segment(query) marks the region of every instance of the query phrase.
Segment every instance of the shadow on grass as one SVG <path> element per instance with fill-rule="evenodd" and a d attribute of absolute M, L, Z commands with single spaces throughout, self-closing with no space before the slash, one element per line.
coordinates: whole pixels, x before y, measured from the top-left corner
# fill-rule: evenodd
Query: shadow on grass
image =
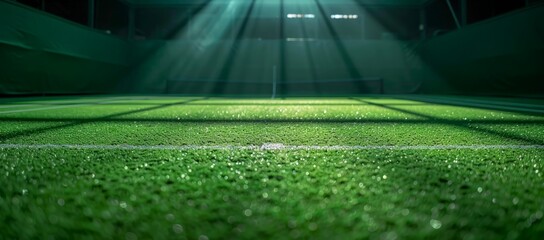
<path fill-rule="evenodd" d="M 544 105 L 532 104 L 516 103 L 497 101 L 476 100 L 472 99 L 467 99 L 447 98 L 445 99 L 440 97 L 424 96 L 405 96 L 401 97 L 394 97 L 402 100 L 414 101 L 434 105 L 442 105 L 460 107 L 464 107 L 476 109 L 494 110 L 504 112 L 508 112 L 526 115 L 535 116 L 544 116 Z"/>
<path fill-rule="evenodd" d="M 203 98 L 201 99 L 195 99 L 165 104 L 160 105 L 141 109 L 128 111 L 112 114 L 97 118 L 81 119 L 83 118 L 75 118 L 70 120 L 62 121 L 60 122 L 67 122 L 69 123 L 58 125 L 38 128 L 30 130 L 24 130 L 8 133 L 0 136 L 0 141 L 4 141 L 10 139 L 23 136 L 28 136 L 42 133 L 59 129 L 72 127 L 85 124 L 103 121 L 113 118 L 120 117 L 127 115 L 145 112 L 169 107 L 173 106 L 186 104 L 194 101 L 203 100 L 207 98 Z M 0 120 L 1 121 L 5 120 Z"/>
<path fill-rule="evenodd" d="M 493 100 L 486 100 L 464 99 L 457 97 L 438 97 L 422 95 L 367 95 L 363 96 L 353 96 L 346 98 L 351 100 L 364 98 L 366 100 L 386 100 L 397 99 L 401 101 L 412 101 L 408 103 L 397 102 L 393 103 L 379 103 L 383 106 L 447 106 L 462 107 L 474 109 L 491 110 L 521 114 L 531 116 L 544 116 L 544 105 L 540 105 L 532 103 L 522 103 Z M 168 103 L 152 102 L 145 101 L 157 101 L 168 100 L 175 101 L 176 97 L 185 98 L 189 96 L 183 96 L 165 95 L 163 99 L 157 96 L 139 97 L 124 96 L 114 97 L 104 96 L 109 99 L 104 99 L 96 100 L 84 98 L 62 97 L 43 97 L 23 98 L 9 99 L 6 101 L 0 101 L 0 109 L 5 108 L 36 106 L 77 106 L 82 104 L 112 106 L 161 106 Z M 193 102 L 183 105 L 190 106 L 344 106 L 371 105 L 358 101 L 351 103 L 313 103 L 309 102 L 299 103 L 263 102 L 228 102 L 228 100 L 269 100 L 269 98 L 249 98 L 209 96 L 205 96 L 206 99 L 213 100 L 220 100 L 224 102 Z M 308 101 L 319 100 L 324 98 L 303 98 L 291 97 L 292 100 Z M 70 100 L 73 102 L 41 102 L 39 101 L 54 101 L 56 100 Z"/>
<path fill-rule="evenodd" d="M 362 105 L 357 103 L 189 103 L 184 106 L 351 106 Z M 34 103 L 30 102 L 28 103 L 23 103 L 9 104 L 8 107 L 42 106 L 75 106 L 83 104 L 107 106 L 157 106 L 165 104 L 163 103 L 133 102 L 121 103 L 103 102 L 90 102 L 68 103 Z M 392 106 L 430 106 L 435 104 L 423 103 L 397 103 L 393 104 L 385 104 Z M 1 110 L 3 106 L 7 105 L 0 105 Z"/>
<path fill-rule="evenodd" d="M 386 109 L 410 115 L 425 119 L 435 123 L 440 123 L 462 129 L 485 134 L 492 135 L 506 139 L 511 140 L 521 141 L 530 144 L 535 144 L 539 145 L 544 144 L 543 140 L 527 137 L 505 132 L 503 131 L 499 131 L 472 126 L 469 124 L 490 124 L 488 123 L 479 123 L 476 121 L 454 121 L 440 118 L 414 111 L 412 111 L 382 104 L 372 102 L 360 99 L 352 98 L 363 103 L 372 105 Z M 512 124 L 527 124 L 527 122 L 522 121 Z M 501 120 L 494 121 L 499 124 L 506 124 Z M 541 124 L 543 121 L 537 121 L 536 124 Z"/>
<path fill-rule="evenodd" d="M 324 118 L 318 119 L 311 118 L 297 119 L 266 118 L 250 119 L 214 118 L 216 119 L 204 118 L 175 119 L 173 118 L 113 118 L 106 117 L 92 118 L 69 118 L 65 117 L 59 118 L 23 118 L 17 117 L 13 118 L 5 117 L 0 119 L 0 122 L 33 122 L 37 123 L 50 122 L 73 122 L 78 121 L 85 122 L 108 123 L 203 123 L 210 124 L 233 123 L 246 123 L 250 124 L 255 123 L 287 123 L 298 124 L 315 123 L 334 124 L 338 123 L 343 124 L 398 124 L 421 125 L 427 124 L 438 125 L 474 124 L 493 125 L 513 125 L 526 124 L 537 125 L 544 124 L 544 120 L 501 120 L 497 119 L 473 120 L 460 120 L 438 119 L 407 119 L 401 118 L 397 119 L 377 118 L 353 119 L 328 119 Z"/>
<path fill-rule="evenodd" d="M 356 106 L 360 104 L 377 107 L 413 116 L 415 118 L 407 119 L 403 118 L 393 119 L 382 118 L 348 119 L 323 118 L 289 119 L 274 118 L 262 119 L 222 119 L 224 118 L 210 119 L 197 118 L 191 119 L 155 118 L 149 118 L 127 117 L 128 115 L 151 111 L 174 106 L 184 106 L 191 105 L 204 106 L 213 104 L 200 103 L 197 101 L 206 100 L 210 98 L 199 98 L 169 103 L 153 105 L 141 109 L 117 113 L 95 118 L 76 118 L 78 117 L 44 118 L 4 117 L 0 118 L 0 122 L 60 123 L 59 125 L 28 129 L 6 133 L 0 135 L 0 141 L 4 141 L 23 136 L 30 136 L 49 131 L 91 123 L 170 123 L 209 124 L 242 123 L 252 124 L 261 123 L 276 123 L 299 124 L 313 123 L 334 124 L 402 124 L 425 125 L 450 126 L 462 129 L 500 137 L 506 139 L 519 141 L 530 144 L 535 144 L 539 145 L 544 144 L 543 140 L 528 137 L 506 132 L 483 128 L 475 125 L 521 125 L 525 124 L 536 125 L 544 125 L 544 119 L 540 120 L 513 120 L 491 119 L 467 120 L 444 119 L 425 114 L 417 111 L 412 111 L 396 107 L 398 104 L 383 104 L 356 98 L 348 98 L 354 101 L 354 104 L 345 104 Z M 238 105 L 226 103 L 219 103 L 215 105 L 221 106 Z M 257 104 L 249 106 L 267 106 L 271 104 Z M 384 99 L 381 96 L 367 99 Z M 319 106 L 322 104 L 308 104 L 308 106 Z M 273 106 L 283 106 L 286 104 L 274 104 Z M 323 104 L 323 106 L 336 106 L 329 104 Z M 410 104 L 397 106 L 412 106 Z M 292 104 L 292 106 L 299 106 L 299 104 Z M 243 102 L 242 106 L 247 105 Z"/>

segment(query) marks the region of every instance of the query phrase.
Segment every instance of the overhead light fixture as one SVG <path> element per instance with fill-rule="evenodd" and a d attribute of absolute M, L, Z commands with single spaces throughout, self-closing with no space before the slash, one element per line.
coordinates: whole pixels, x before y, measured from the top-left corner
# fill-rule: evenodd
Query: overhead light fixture
<path fill-rule="evenodd" d="M 287 18 L 292 19 L 313 19 L 315 18 L 315 14 L 287 14 Z"/>
<path fill-rule="evenodd" d="M 359 17 L 358 15 L 354 14 L 348 14 L 350 15 L 344 14 L 333 14 L 332 16 L 331 14 L 331 19 L 358 19 Z"/>

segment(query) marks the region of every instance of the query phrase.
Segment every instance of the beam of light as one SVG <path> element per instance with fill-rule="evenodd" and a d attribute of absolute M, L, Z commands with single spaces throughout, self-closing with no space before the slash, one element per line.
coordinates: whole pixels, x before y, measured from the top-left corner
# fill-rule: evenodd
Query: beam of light
<path fill-rule="evenodd" d="M 363 75 L 360 70 L 357 66 L 349 52 L 348 47 L 347 49 L 345 42 L 341 38 L 338 33 L 338 29 L 334 26 L 329 18 L 326 10 L 319 0 L 314 0 L 317 7 L 320 13 L 324 20 L 324 23 L 328 32 L 332 38 L 335 47 L 338 54 L 339 54 L 342 61 L 341 64 L 348 74 L 350 79 L 362 79 Z M 365 85 L 359 82 L 354 81 L 352 85 L 357 88 L 361 92 L 366 92 L 367 90 Z"/>
<path fill-rule="evenodd" d="M 315 50 L 316 42 L 318 38 L 318 34 L 317 30 L 318 26 L 318 19 L 316 19 L 316 13 L 318 12 L 316 6 L 310 2 L 301 1 L 291 6 L 291 9 L 300 12 L 309 12 L 312 14 L 305 14 L 312 16 L 299 19 L 288 20 L 286 24 L 290 24 L 290 27 L 294 27 L 295 32 L 301 33 L 295 39 L 287 35 L 285 41 L 294 43 L 289 44 L 289 48 L 300 48 L 299 52 L 301 56 L 292 56 L 297 54 L 292 53 L 285 61 L 292 62 L 294 58 L 297 62 L 288 65 L 296 65 L 298 69 L 290 72 L 296 72 L 297 74 L 292 81 L 294 82 L 306 79 L 296 79 L 296 76 L 308 76 L 306 81 L 310 81 L 313 83 L 304 90 L 307 92 L 313 92 L 320 96 L 321 90 L 318 83 L 319 75 L 318 71 L 319 67 L 316 62 L 316 58 L 317 54 Z"/>
<path fill-rule="evenodd" d="M 363 78 L 370 77 L 378 77 L 383 78 L 389 91 L 394 93 L 413 92 L 417 91 L 422 85 L 422 77 L 439 77 L 437 73 L 426 63 L 420 57 L 417 49 L 423 41 L 420 39 L 404 39 L 397 37 L 402 33 L 397 31 L 390 25 L 395 24 L 405 24 L 388 11 L 382 12 L 386 14 L 376 13 L 376 9 L 385 9 L 392 10 L 391 6 L 378 6 L 366 5 L 356 0 L 347 0 L 343 2 L 342 6 L 336 7 L 326 4 L 319 4 L 322 2 L 330 2 L 325 0 L 315 0 L 317 4 L 322 6 L 323 12 L 330 14 L 331 17 L 329 23 L 334 23 L 334 20 L 343 21 L 363 21 L 363 31 L 364 39 L 362 41 L 332 37 L 346 66 L 352 66 L 355 70 L 351 70 L 350 76 L 357 75 L 358 71 Z M 383 34 L 377 39 L 370 39 L 368 29 L 372 25 L 379 32 Z M 331 33 L 343 31 L 342 27 L 336 24 L 329 24 Z M 376 57 L 373 62 L 361 56 L 369 54 L 373 53 Z M 375 49 L 370 48 L 362 50 L 357 50 L 366 45 L 373 45 Z M 391 55 L 386 58 L 381 56 L 375 51 L 383 51 L 383 56 Z M 341 49 L 345 47 L 348 51 L 345 52 Z M 419 9 L 411 5 L 411 8 L 419 10 Z M 426 70 L 426 76 L 421 75 Z M 402 27 L 407 28 L 406 24 Z M 422 27 L 418 24 L 418 28 Z"/>
<path fill-rule="evenodd" d="M 372 8 L 359 3 L 357 3 L 362 12 L 366 20 L 375 24 L 379 32 L 383 34 L 377 39 L 372 41 L 379 43 L 383 46 L 387 46 L 389 50 L 396 52 L 398 57 L 391 59 L 391 65 L 401 66 L 402 69 L 397 71 L 402 72 L 402 79 L 397 79 L 395 85 L 389 84 L 390 92 L 397 93 L 402 93 L 407 92 L 412 93 L 417 91 L 423 85 L 423 78 L 432 76 L 433 77 L 438 77 L 437 73 L 427 64 L 420 57 L 417 49 L 423 41 L 422 39 L 406 40 L 399 39 L 396 35 L 390 33 L 395 33 L 394 24 L 399 24 L 394 15 L 390 12 L 376 12 L 381 8 Z M 421 21 L 417 28 L 422 31 Z M 427 71 L 426 76 L 422 76 L 423 71 Z M 394 78 L 392 77 L 386 76 L 386 78 Z M 396 34 L 401 34 L 397 32 Z"/>
<path fill-rule="evenodd" d="M 287 14 L 287 18 L 290 19 L 314 19 L 316 17 L 315 14 Z"/>
<path fill-rule="evenodd" d="M 365 26 L 368 20 L 387 33 L 387 16 L 378 17 L 364 5 L 354 0 L 346 0 L 333 4 L 324 4 L 319 0 L 279 1 L 257 0 L 240 0 L 224 1 L 212 0 L 193 10 L 190 24 L 179 24 L 179 29 L 174 29 L 172 41 L 151 41 L 158 46 L 143 62 L 136 76 L 149 86 L 168 90 L 170 83 L 201 93 L 221 93 L 232 84 L 250 91 L 255 91 L 255 85 L 272 90 L 271 85 L 274 66 L 276 66 L 280 93 L 286 91 L 287 81 L 305 80 L 315 82 L 309 91 L 319 92 L 320 80 L 351 78 L 355 87 L 357 80 L 374 77 L 393 78 L 387 69 L 402 66 L 405 73 L 400 77 L 409 83 L 414 72 L 421 70 L 422 64 L 418 56 L 412 50 L 407 41 L 394 38 L 372 40 L 367 38 Z M 349 22 L 359 25 L 361 29 L 351 29 L 362 32 L 361 39 L 345 39 L 342 34 L 346 33 Z M 252 34 L 257 31 L 274 31 L 279 35 L 279 39 L 258 39 Z M 259 21 L 278 21 L 269 29 L 259 29 Z M 381 58 L 378 49 L 385 51 L 395 59 Z M 411 84 L 401 82 L 402 86 L 392 86 L 395 90 Z M 360 92 L 365 93 L 364 83 L 359 83 Z M 374 55 L 377 59 L 369 59 L 368 55 Z M 367 46 L 371 45 L 376 46 L 376 50 Z M 263 83 L 255 83 L 258 79 Z M 197 83 L 189 81 L 201 81 Z M 139 43 L 145 45 L 150 43 Z"/>
<path fill-rule="evenodd" d="M 169 80 L 178 80 L 185 77 L 192 78 L 188 73 L 197 73 L 201 71 L 202 61 L 206 62 L 207 71 L 212 72 L 216 72 L 227 62 L 226 58 L 227 54 L 225 50 L 228 46 L 218 49 L 219 51 L 214 51 L 213 56 L 210 55 L 209 50 L 211 48 L 234 28 L 236 24 L 236 17 L 245 10 L 247 5 L 242 1 L 231 1 L 226 5 L 218 1 L 211 1 L 201 6 L 194 7 L 190 23 L 175 31 L 172 41 L 151 41 L 160 46 L 153 50 L 153 54 L 147 57 L 144 62 L 140 65 L 141 71 L 137 72 L 135 77 L 141 79 L 147 85 L 160 84 L 164 84 Z M 234 45 L 233 40 L 226 45 Z M 169 86 L 157 86 L 165 89 Z"/>

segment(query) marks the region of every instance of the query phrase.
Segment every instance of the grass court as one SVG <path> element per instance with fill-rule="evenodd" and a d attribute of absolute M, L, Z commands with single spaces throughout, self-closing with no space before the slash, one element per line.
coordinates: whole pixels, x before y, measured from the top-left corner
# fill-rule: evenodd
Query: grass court
<path fill-rule="evenodd" d="M 229 237 L 237 239 L 280 238 L 355 239 L 403 239 L 407 238 L 458 239 L 510 238 L 537 239 L 544 235 L 544 163 L 544 106 L 542 100 L 441 96 L 373 96 L 346 98 L 302 98 L 268 99 L 172 96 L 102 96 L 5 98 L 0 100 L 0 218 L 3 223 L 0 236 L 5 239 L 42 237 L 139 239 L 162 238 L 211 239 Z"/>

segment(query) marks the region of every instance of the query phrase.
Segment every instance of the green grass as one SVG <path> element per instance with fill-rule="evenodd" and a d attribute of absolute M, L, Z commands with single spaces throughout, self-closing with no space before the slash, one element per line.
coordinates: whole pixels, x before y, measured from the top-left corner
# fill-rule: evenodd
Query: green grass
<path fill-rule="evenodd" d="M 489 108 L 464 107 L 466 99 L 459 99 L 458 104 L 440 104 L 441 97 L 418 97 L 402 96 L 355 98 L 296 98 L 275 100 L 184 97 L 156 97 L 104 96 L 100 97 L 23 98 L 0 99 L 0 166 L 0 238 L 125 238 L 129 239 L 168 238 L 206 239 L 229 238 L 259 239 L 263 238 L 344 239 L 359 238 L 522 239 L 538 239 L 544 235 L 544 163 L 544 149 L 431 149 L 409 150 L 392 149 L 370 150 L 220 150 L 131 150 L 113 149 L 29 148 L 34 144 L 185 146 L 242 146 L 278 143 L 294 146 L 375 146 L 506 145 L 544 145 L 544 114 L 533 111 L 496 109 L 503 103 L 518 102 L 533 110 L 543 108 L 537 100 L 514 100 L 478 98 L 474 101 L 492 101 Z M 24 144 L 10 149 L 6 144 Z"/>

